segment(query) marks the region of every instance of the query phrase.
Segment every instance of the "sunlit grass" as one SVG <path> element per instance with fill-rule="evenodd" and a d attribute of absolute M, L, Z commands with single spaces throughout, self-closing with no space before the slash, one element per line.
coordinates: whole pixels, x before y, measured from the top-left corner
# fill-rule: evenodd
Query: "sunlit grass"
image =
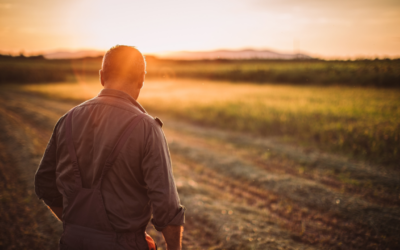
<path fill-rule="evenodd" d="M 92 78 L 84 81 L 72 82 L 64 82 L 49 84 L 34 84 L 18 86 L 18 88 L 27 91 L 34 93 L 39 93 L 51 97 L 64 99 L 71 100 L 84 100 L 92 98 L 98 94 L 103 87 L 101 85 L 96 78 Z M 11 87 L 15 89 L 15 86 Z"/>
<path fill-rule="evenodd" d="M 228 82 L 216 82 L 197 80 L 164 80 L 148 79 L 139 99 L 146 109 L 160 113 L 167 113 L 181 119 L 192 121 L 201 124 L 266 136 L 275 136 L 288 138 L 306 145 L 316 145 L 325 150 L 332 150 L 374 161 L 397 166 L 400 161 L 400 90 L 335 86 L 326 87 L 310 86 L 275 85 L 232 84 Z M 83 100 L 95 96 L 102 88 L 98 81 L 94 79 L 77 83 L 66 83 L 46 85 L 31 85 L 21 86 L 25 91 L 37 92 L 60 98 Z"/>

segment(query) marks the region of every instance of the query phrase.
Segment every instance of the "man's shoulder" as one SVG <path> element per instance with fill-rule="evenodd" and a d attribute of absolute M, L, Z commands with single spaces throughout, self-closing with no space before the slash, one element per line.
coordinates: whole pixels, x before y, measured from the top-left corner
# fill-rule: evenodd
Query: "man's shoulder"
<path fill-rule="evenodd" d="M 156 117 L 152 117 L 152 116 L 146 113 L 147 114 L 145 114 L 143 119 L 148 126 L 151 126 L 157 128 L 162 128 L 163 124 L 163 123 L 160 118 Z"/>
<path fill-rule="evenodd" d="M 158 123 L 160 127 L 163 127 L 163 123 L 160 118 L 156 117 L 153 119 Z"/>
<path fill-rule="evenodd" d="M 104 106 L 108 106 L 115 109 L 122 110 L 130 112 L 134 114 L 139 113 L 141 112 L 139 108 L 133 104 L 124 100 L 119 98 L 115 98 L 104 96 L 97 96 L 93 98 L 88 100 L 87 100 L 80 104 L 75 107 L 76 108 L 84 108 L 90 106 L 99 106 L 97 105 Z"/>
<path fill-rule="evenodd" d="M 161 119 L 157 117 L 154 117 L 146 113 L 146 119 L 149 123 L 150 124 L 157 127 L 161 128 L 163 127 L 163 123 Z"/>
<path fill-rule="evenodd" d="M 158 130 L 162 129 L 163 123 L 160 118 L 151 116 L 147 112 L 143 113 L 139 108 L 134 105 L 130 105 L 124 102 L 119 102 L 113 98 L 113 102 L 109 102 L 108 100 L 95 97 L 84 102 L 74 107 L 63 115 L 56 124 L 64 123 L 66 117 L 70 114 L 73 109 L 74 111 L 74 116 L 82 112 L 84 113 L 88 112 L 90 113 L 94 110 L 86 108 L 92 106 L 105 105 L 111 107 L 104 114 L 113 116 L 114 118 L 120 120 L 123 124 L 122 120 L 130 120 L 134 117 L 138 115 L 144 115 L 141 119 L 144 126 L 150 128 Z"/>

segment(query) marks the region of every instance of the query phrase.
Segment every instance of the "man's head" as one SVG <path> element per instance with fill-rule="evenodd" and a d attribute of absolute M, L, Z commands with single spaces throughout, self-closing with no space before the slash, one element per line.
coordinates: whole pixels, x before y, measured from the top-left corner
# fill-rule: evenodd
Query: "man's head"
<path fill-rule="evenodd" d="M 105 88 L 118 89 L 129 93 L 136 99 L 143 85 L 146 69 L 146 63 L 144 58 L 140 51 L 133 47 L 122 45 L 117 45 L 108 50 L 103 58 L 102 67 L 100 71 L 100 81 Z"/>

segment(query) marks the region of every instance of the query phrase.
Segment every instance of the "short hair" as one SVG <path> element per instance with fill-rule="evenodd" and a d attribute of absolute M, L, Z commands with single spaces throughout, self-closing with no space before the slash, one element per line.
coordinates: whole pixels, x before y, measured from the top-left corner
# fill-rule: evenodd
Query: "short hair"
<path fill-rule="evenodd" d="M 102 65 L 103 77 L 105 81 L 122 80 L 132 82 L 138 82 L 146 71 L 146 64 L 145 59 L 141 52 L 132 46 L 120 45 L 116 45 L 107 51 L 103 58 Z"/>

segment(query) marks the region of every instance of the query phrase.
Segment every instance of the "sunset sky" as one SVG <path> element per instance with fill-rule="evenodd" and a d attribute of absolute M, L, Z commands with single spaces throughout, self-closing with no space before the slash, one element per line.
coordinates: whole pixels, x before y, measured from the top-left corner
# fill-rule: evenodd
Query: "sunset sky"
<path fill-rule="evenodd" d="M 191 51 L 223 49 L 241 49 L 245 48 L 266 49 L 292 53 L 298 46 L 301 52 L 316 56 L 329 58 L 382 57 L 400 57 L 400 0 L 337 0 L 333 1 L 309 0 L 183 0 L 156 1 L 116 0 L 111 1 L 93 0 L 0 0 L 0 53 L 13 52 L 37 53 L 46 51 L 90 49 L 104 50 L 116 44 L 134 45 L 146 53 L 187 50 Z"/>

